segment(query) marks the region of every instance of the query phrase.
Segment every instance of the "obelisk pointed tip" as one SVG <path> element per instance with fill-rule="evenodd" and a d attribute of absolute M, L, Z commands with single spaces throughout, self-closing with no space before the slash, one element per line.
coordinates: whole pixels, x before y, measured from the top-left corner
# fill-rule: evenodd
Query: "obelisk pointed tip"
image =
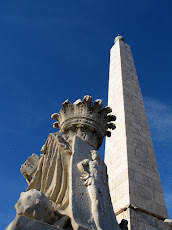
<path fill-rule="evenodd" d="M 124 37 L 119 34 L 118 35 L 114 40 L 114 45 L 117 41 L 118 40 L 122 40 L 124 43 L 125 41 Z"/>

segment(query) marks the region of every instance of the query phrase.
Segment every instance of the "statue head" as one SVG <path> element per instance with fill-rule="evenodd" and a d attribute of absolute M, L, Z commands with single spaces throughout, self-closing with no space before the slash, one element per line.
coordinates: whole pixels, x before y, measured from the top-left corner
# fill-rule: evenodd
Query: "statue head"
<path fill-rule="evenodd" d="M 91 150 L 90 153 L 91 153 L 91 157 L 93 161 L 95 160 L 99 160 L 100 157 L 97 151 L 95 150 Z"/>
<path fill-rule="evenodd" d="M 111 122 L 116 120 L 116 117 L 113 115 L 107 115 L 112 112 L 111 107 L 106 107 L 102 108 L 103 104 L 102 99 L 95 100 L 92 105 L 92 97 L 85 95 L 82 101 L 79 99 L 72 104 L 68 99 L 62 104 L 63 106 L 58 115 L 57 113 L 52 114 L 51 118 L 57 120 L 53 125 L 54 128 L 59 128 L 59 132 L 63 133 L 68 136 L 70 142 L 72 140 L 74 135 L 78 135 L 82 139 L 88 142 L 94 149 L 98 150 L 102 144 L 105 135 L 106 136 L 110 137 L 111 133 L 109 129 L 115 129 L 115 124 Z"/>

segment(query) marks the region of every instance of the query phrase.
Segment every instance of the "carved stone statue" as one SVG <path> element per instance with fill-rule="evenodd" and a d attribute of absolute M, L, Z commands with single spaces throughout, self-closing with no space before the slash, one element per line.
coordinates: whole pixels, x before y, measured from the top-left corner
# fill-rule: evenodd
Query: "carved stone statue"
<path fill-rule="evenodd" d="M 100 147 L 105 136 L 110 136 L 110 129 L 115 129 L 115 125 L 110 121 L 115 121 L 115 116 L 109 114 L 112 110 L 108 107 L 101 109 L 103 105 L 102 100 L 96 100 L 92 105 L 92 98 L 89 96 L 85 96 L 82 101 L 78 100 L 72 104 L 67 99 L 63 104 L 63 106 L 58 115 L 57 113 L 52 115 L 52 119 L 58 120 L 53 124 L 54 128 L 59 128 L 59 132 L 54 133 L 49 135 L 47 140 L 41 150 L 43 154 L 39 157 L 34 154 L 21 166 L 21 171 L 28 183 L 28 187 L 26 192 L 22 194 L 16 205 L 17 215 L 15 220 L 7 228 L 7 230 L 18 229 L 16 223 L 24 220 L 21 218 L 32 218 L 26 221 L 34 221 L 32 225 L 40 224 L 36 221 L 41 221 L 41 225 L 47 223 L 50 230 L 56 228 L 80 230 L 84 229 L 103 230 L 116 230 L 120 229 L 115 216 L 110 199 L 106 166 L 97 151 Z M 22 229 L 27 229 L 25 224 Z"/>
<path fill-rule="evenodd" d="M 92 218 L 88 221 L 91 223 L 93 219 L 97 228 L 98 229 L 102 229 L 100 225 L 100 221 L 99 220 L 107 211 L 107 207 L 106 203 L 107 201 L 105 199 L 104 194 L 106 191 L 106 189 L 104 189 L 104 186 L 107 186 L 107 179 L 104 178 L 106 175 L 102 167 L 102 161 L 100 164 L 100 155 L 95 150 L 91 150 L 91 160 L 87 159 L 85 159 L 79 163 L 77 165 L 81 173 L 81 178 L 84 182 L 84 183 L 87 187 L 91 202 L 91 204 Z M 87 173 L 87 169 L 88 167 L 88 171 Z"/>

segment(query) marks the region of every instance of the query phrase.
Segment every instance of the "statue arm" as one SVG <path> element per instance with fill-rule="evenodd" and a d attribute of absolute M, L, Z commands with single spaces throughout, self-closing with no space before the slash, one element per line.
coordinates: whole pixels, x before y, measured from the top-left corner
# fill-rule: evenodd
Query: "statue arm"
<path fill-rule="evenodd" d="M 83 180 L 87 180 L 89 177 L 90 176 L 88 172 L 84 170 L 86 169 L 84 167 L 88 166 L 89 164 L 89 159 L 86 159 L 82 161 L 77 164 L 77 166 L 82 175 L 81 178 Z"/>
<path fill-rule="evenodd" d="M 77 164 L 77 166 L 81 173 L 82 174 L 80 178 L 84 181 L 84 185 L 88 186 L 92 184 L 93 180 L 93 178 L 90 173 L 87 172 L 84 167 L 89 166 L 89 161 L 90 163 L 89 159 L 86 159 L 82 161 Z"/>

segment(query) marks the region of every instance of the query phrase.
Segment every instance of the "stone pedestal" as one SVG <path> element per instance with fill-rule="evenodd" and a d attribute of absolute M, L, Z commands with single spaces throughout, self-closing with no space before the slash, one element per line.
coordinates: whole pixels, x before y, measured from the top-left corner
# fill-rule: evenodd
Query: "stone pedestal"
<path fill-rule="evenodd" d="M 134 230 L 171 230 L 172 228 L 169 223 L 167 223 L 157 217 L 144 212 L 144 210 L 140 210 L 136 208 L 132 207 L 129 207 L 118 215 L 118 219 L 128 219 L 129 221 L 128 228 Z"/>
<path fill-rule="evenodd" d="M 169 229 L 167 227 L 163 228 L 157 227 L 153 222 L 159 223 L 159 221 L 164 224 L 163 220 L 169 217 L 168 216 L 163 193 L 159 174 L 151 137 L 143 101 L 137 75 L 130 47 L 119 36 L 114 45 L 111 49 L 110 62 L 109 87 L 108 104 L 112 109 L 117 118 L 116 123 L 116 128 L 111 137 L 106 139 L 105 158 L 105 162 L 107 165 L 109 180 L 110 191 L 114 210 L 117 216 L 118 223 L 124 218 L 128 220 L 129 224 L 129 229 Z M 148 228 L 147 225 L 153 226 L 152 228 Z M 148 218 L 153 220 L 147 222 Z"/>

